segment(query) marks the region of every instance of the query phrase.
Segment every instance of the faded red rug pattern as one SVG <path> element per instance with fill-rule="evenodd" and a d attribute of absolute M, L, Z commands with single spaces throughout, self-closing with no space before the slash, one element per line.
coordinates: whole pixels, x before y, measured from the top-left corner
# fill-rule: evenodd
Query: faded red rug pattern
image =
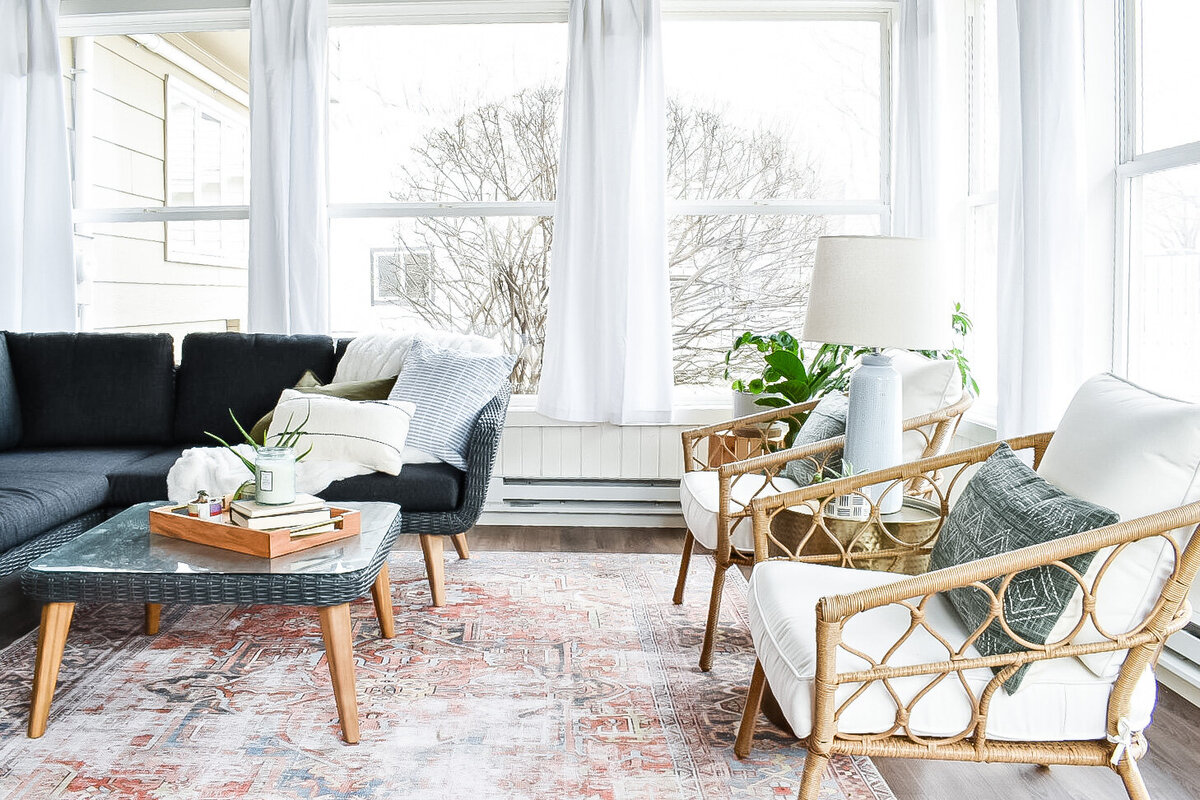
<path fill-rule="evenodd" d="M 140 800 L 233 798 L 472 798 L 639 800 L 794 797 L 804 756 L 802 749 L 763 720 L 751 760 L 738 762 L 731 749 L 754 659 L 745 619 L 745 581 L 731 570 L 715 669 L 704 675 L 696 667 L 712 561 L 696 557 L 685 605 L 670 603 L 678 556 L 479 552 L 468 562 L 447 562 L 448 605 L 431 610 L 419 553 L 395 553 L 391 563 L 398 630 L 395 640 L 381 640 L 369 598 L 356 602 L 353 611 L 362 741 L 357 747 L 342 744 L 315 610 L 271 607 L 166 607 L 159 636 L 143 636 L 141 607 L 112 605 L 80 607 L 72 624 L 48 731 L 37 741 L 24 737 L 37 632 L 0 651 L 0 798 L 114 797 Z M 890 800 L 894 797 L 869 760 L 839 757 L 826 777 L 822 799 Z"/>

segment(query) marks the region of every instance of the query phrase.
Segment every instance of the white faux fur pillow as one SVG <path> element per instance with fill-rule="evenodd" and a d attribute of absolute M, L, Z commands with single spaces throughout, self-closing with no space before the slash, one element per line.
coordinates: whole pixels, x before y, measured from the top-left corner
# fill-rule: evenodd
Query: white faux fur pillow
<path fill-rule="evenodd" d="M 294 445 L 298 455 L 312 448 L 307 458 L 311 460 L 348 462 L 391 475 L 398 475 L 405 461 L 403 454 L 411 420 L 416 406 L 410 402 L 387 400 L 354 401 L 336 397 L 309 394 L 287 389 L 282 393 L 266 438 L 267 445 L 274 443 L 285 429 L 302 427 L 306 434 Z"/>

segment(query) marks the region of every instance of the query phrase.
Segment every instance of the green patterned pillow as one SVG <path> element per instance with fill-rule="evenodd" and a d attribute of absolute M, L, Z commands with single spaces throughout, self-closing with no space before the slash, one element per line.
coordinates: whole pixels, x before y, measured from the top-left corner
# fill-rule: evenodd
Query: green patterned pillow
<path fill-rule="evenodd" d="M 792 444 L 793 448 L 810 445 L 845 433 L 849 399 L 839 391 L 822 398 L 799 430 Z M 789 461 L 779 473 L 804 487 L 811 484 L 822 465 L 818 463 L 818 456 Z M 824 476 L 828 478 L 839 476 L 842 469 L 842 451 L 838 450 L 820 457 L 824 462 Z"/>
<path fill-rule="evenodd" d="M 929 570 L 941 569 L 1043 543 L 1115 523 L 1120 517 L 1113 511 L 1069 495 L 1046 481 L 1020 460 L 1007 444 L 1001 444 L 972 477 L 945 523 L 932 552 Z M 1004 600 L 1005 618 L 1011 630 L 1026 641 L 1044 644 L 1079 586 L 1070 574 L 1060 567 L 1045 566 L 1020 572 L 1007 587 Z M 966 587 L 950 590 L 946 596 L 969 632 L 976 630 L 990 614 L 990 597 L 980 589 Z M 1006 632 L 996 620 L 973 643 L 982 656 L 1023 650 Z M 1096 553 L 1089 553 L 1066 559 L 1064 563 L 1084 575 Z M 1006 681 L 1003 688 L 1010 694 L 1018 689 L 1030 664 L 1026 664 Z M 984 582 L 995 593 L 1003 579 L 999 577 Z"/>

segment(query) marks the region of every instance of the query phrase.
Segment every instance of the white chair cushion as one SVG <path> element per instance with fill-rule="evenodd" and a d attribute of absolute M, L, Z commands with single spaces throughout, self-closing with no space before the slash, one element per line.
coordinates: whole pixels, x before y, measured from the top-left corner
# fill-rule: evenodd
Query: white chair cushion
<path fill-rule="evenodd" d="M 684 519 L 695 539 L 707 549 L 716 549 L 718 536 L 719 480 L 716 471 L 695 471 L 685 473 L 680 486 L 680 496 Z M 753 498 L 777 494 L 800 488 L 794 480 L 776 476 L 768 486 L 764 475 L 748 474 L 739 477 L 732 485 L 731 511 L 740 512 Z M 753 551 L 754 545 L 752 521 L 747 517 L 734 520 L 730 533 L 731 544 L 736 549 L 747 553 Z"/>
<path fill-rule="evenodd" d="M 963 392 L 956 362 L 943 359 L 930 359 L 907 350 L 887 350 L 885 354 L 892 358 L 894 368 L 900 373 L 902 382 L 902 418 L 907 419 L 932 413 L 957 401 Z M 919 459 L 927 446 L 926 438 L 918 431 L 905 431 L 902 441 L 902 454 L 905 462 Z"/>
<path fill-rule="evenodd" d="M 1089 379 L 1074 396 L 1037 469 L 1042 477 L 1072 495 L 1115 510 L 1126 521 L 1200 500 L 1200 405 L 1162 397 L 1108 373 Z M 1112 634 L 1127 632 L 1142 622 L 1154 606 L 1175 562 L 1173 552 L 1163 539 L 1155 537 L 1125 548 L 1105 575 L 1098 595 L 1097 615 L 1103 627 Z M 1099 677 L 1114 678 L 1126 653 L 1098 653 L 1081 658 Z M 1082 614 L 1080 592 L 1051 633 L 1052 642 L 1069 634 Z M 1074 641 L 1085 642 L 1102 640 L 1090 622 Z M 1111 550 L 1105 550 L 1094 559 L 1087 576 L 1095 577 Z M 1180 529 L 1175 536 L 1182 547 L 1191 531 Z"/>
<path fill-rule="evenodd" d="M 909 576 L 796 562 L 766 561 L 755 566 L 749 589 L 749 618 L 755 648 L 775 697 L 797 736 L 804 737 L 811 733 L 816 665 L 816 605 L 821 597 L 886 585 Z M 987 733 L 992 739 L 1022 741 L 1061 741 L 1105 738 L 1108 699 L 1113 681 L 1098 678 L 1074 659 L 1058 659 L 1033 665 L 1017 693 L 994 692 L 988 716 Z M 956 675 L 943 680 L 913 706 L 908 731 L 919 736 L 944 737 L 961 733 L 972 721 L 972 704 Z M 878 661 L 910 625 L 910 614 L 901 606 L 890 606 L 858 614 L 845 625 L 844 641 Z M 839 731 L 860 734 L 888 732 L 895 726 L 896 703 L 881 683 L 876 682 L 840 713 Z M 894 666 L 932 663 L 949 659 L 949 650 L 921 628 L 887 662 Z M 967 635 L 949 603 L 937 594 L 924 607 L 929 624 L 957 649 Z M 1148 726 L 1156 698 L 1156 683 L 1149 669 L 1133 691 L 1130 721 L 1136 731 Z M 933 680 L 933 676 L 917 676 L 889 681 L 902 702 L 907 703 Z M 839 647 L 836 664 L 839 672 L 868 669 L 869 663 Z M 977 697 L 995 673 L 986 668 L 965 672 L 968 685 Z M 853 694 L 857 684 L 838 688 L 835 701 L 840 705 Z M 976 650 L 967 648 L 966 657 L 978 657 Z"/>

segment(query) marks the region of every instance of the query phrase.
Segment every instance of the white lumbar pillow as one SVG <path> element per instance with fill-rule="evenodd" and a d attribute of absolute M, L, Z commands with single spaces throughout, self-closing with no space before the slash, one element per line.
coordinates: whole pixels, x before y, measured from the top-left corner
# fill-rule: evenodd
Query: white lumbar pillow
<path fill-rule="evenodd" d="M 267 445 L 279 441 L 278 437 L 289 425 L 293 428 L 302 427 L 305 433 L 295 445 L 296 452 L 301 455 L 311 447 L 307 460 L 347 462 L 392 475 L 398 475 L 405 461 L 404 452 L 410 423 L 415 412 L 415 405 L 410 402 L 386 400 L 354 401 L 341 398 L 309 394 L 287 389 L 282 393 L 266 438 Z"/>
<path fill-rule="evenodd" d="M 1044 478 L 1069 494 L 1114 510 L 1126 521 L 1200 500 L 1200 405 L 1164 397 L 1108 373 L 1088 379 L 1074 396 L 1036 471 Z M 1095 616 L 1109 634 L 1122 634 L 1139 625 L 1151 611 L 1174 566 L 1174 552 L 1162 538 L 1156 536 L 1130 545 L 1117 556 L 1101 581 Z M 1124 659 L 1125 651 L 1085 655 L 1080 658 L 1099 678 L 1115 678 Z M 1049 641 L 1058 641 L 1071 632 L 1082 612 L 1082 592 L 1078 592 L 1051 633 Z M 1111 548 L 1099 552 L 1085 576 L 1089 586 L 1111 552 Z M 1105 640 L 1089 621 L 1074 641 L 1080 643 Z M 1190 528 L 1173 532 L 1181 550 L 1190 536 Z"/>

